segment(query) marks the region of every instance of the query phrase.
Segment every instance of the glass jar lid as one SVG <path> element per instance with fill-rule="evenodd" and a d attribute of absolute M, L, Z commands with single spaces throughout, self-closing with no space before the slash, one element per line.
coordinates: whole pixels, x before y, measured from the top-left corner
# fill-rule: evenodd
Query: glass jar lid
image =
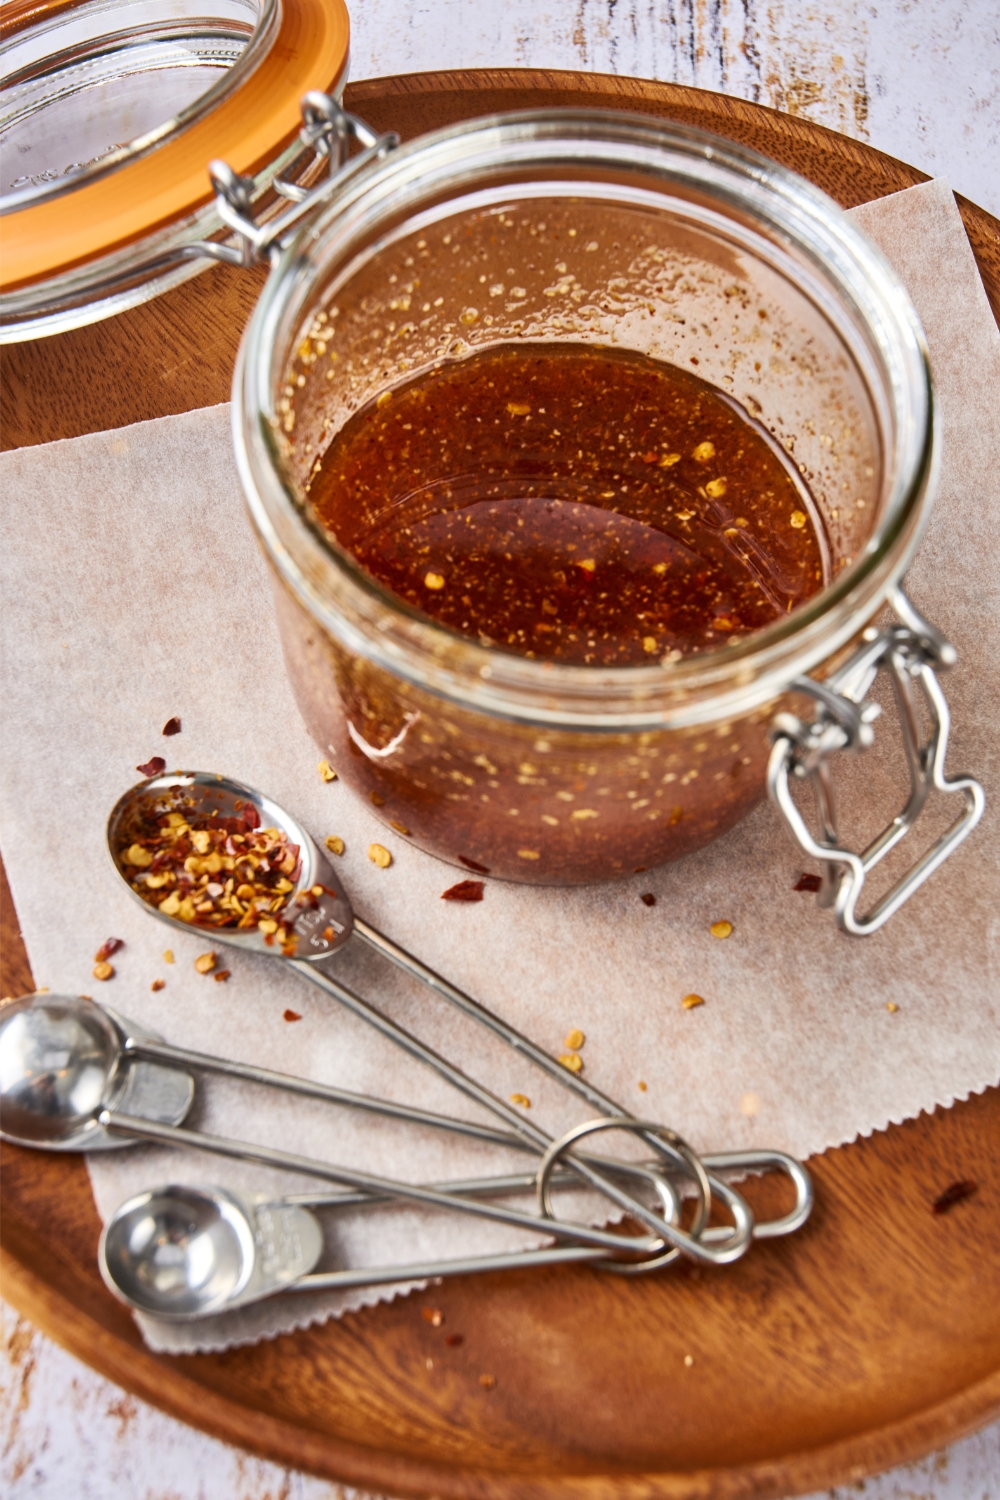
<path fill-rule="evenodd" d="M 202 267 L 177 263 L 177 247 L 220 231 L 206 164 L 220 155 L 264 188 L 297 149 L 300 97 L 313 88 L 339 94 L 347 75 L 349 24 L 343 0 L 92 0 L 68 5 L 62 0 L 16 0 L 3 19 L 1 44 L 0 139 L 4 163 L 0 187 L 5 249 L 0 289 L 5 337 L 29 337 L 100 318 L 144 299 Z M 172 276 L 160 265 L 150 274 L 129 274 L 174 252 Z"/>

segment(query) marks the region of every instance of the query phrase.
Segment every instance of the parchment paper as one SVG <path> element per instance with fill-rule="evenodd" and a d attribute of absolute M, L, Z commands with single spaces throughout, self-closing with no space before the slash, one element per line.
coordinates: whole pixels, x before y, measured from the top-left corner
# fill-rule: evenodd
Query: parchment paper
<path fill-rule="evenodd" d="M 936 512 L 908 582 L 915 601 L 957 644 L 960 665 L 944 680 L 955 718 L 948 768 L 974 771 L 987 786 L 987 813 L 978 831 L 878 936 L 852 942 L 794 884 L 805 864 L 772 808 L 765 804 L 728 835 L 687 860 L 618 884 L 566 891 L 489 883 L 481 905 L 442 903 L 440 893 L 460 877 L 382 826 L 339 782 L 324 784 L 285 679 L 265 573 L 244 513 L 231 450 L 225 406 L 3 455 L 5 612 L 3 851 L 37 984 L 96 997 L 177 1042 L 473 1118 L 473 1107 L 277 964 L 226 953 L 233 978 L 221 985 L 192 968 L 206 938 L 172 932 L 134 905 L 109 866 L 102 837 L 108 809 L 154 753 L 176 766 L 215 769 L 263 788 L 321 837 L 337 832 L 348 846 L 338 868 L 358 911 L 557 1053 L 571 1027 L 584 1030 L 586 1075 L 637 1113 L 672 1124 L 702 1150 L 770 1144 L 804 1157 L 981 1090 L 1000 1079 L 1000 890 L 996 730 L 1000 557 L 1000 342 L 950 189 L 939 180 L 854 211 L 906 279 L 928 333 L 944 420 L 944 464 Z M 423 1182 L 527 1166 L 527 1159 L 449 1137 L 207 1079 L 194 1121 L 203 1127 Z M 532 1099 L 532 1117 L 555 1133 L 587 1115 L 570 1097 L 369 954 L 349 948 L 337 961 L 340 974 L 504 1096 L 518 1090 Z M 346 1215 L 329 1228 L 331 1257 L 355 1265 L 527 1246 L 519 1231 L 401 1208 Z M 274 1192 L 307 1191 L 313 1184 L 195 1154 L 139 1148 L 89 1158 L 97 1207 L 105 1218 L 130 1194 L 164 1181 L 229 1183 Z M 216 1348 L 279 1333 L 394 1294 L 388 1289 L 286 1298 L 183 1330 L 141 1321 L 146 1340 L 159 1349 Z M 881 827 L 902 803 L 899 757 L 872 750 L 840 776 L 849 834 Z M 109 934 L 126 940 L 108 984 L 92 979 L 93 952 Z M 377 870 L 364 855 L 373 838 L 392 849 L 392 868 Z M 735 925 L 725 942 L 708 933 L 719 917 Z M 181 736 L 160 737 L 171 715 L 182 717 Z M 685 1012 L 679 1001 L 692 990 L 707 1003 Z"/>

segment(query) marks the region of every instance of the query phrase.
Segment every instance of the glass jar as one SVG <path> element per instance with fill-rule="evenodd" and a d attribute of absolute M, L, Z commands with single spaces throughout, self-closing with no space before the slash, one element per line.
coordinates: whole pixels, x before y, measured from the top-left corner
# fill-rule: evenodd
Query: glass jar
<path fill-rule="evenodd" d="M 888 264 L 824 193 L 751 151 L 695 130 L 619 113 L 546 111 L 463 123 L 394 150 L 383 140 L 313 204 L 294 237 L 269 241 L 274 269 L 245 337 L 234 382 L 233 431 L 242 481 L 271 572 L 287 667 L 304 719 L 324 755 L 390 827 L 451 864 L 521 882 L 573 883 L 625 875 L 686 854 L 728 829 L 764 796 L 767 783 L 791 820 L 788 776 L 814 775 L 826 820 L 813 844 L 832 872 L 827 896 L 850 931 L 864 872 L 837 843 L 824 793 L 826 756 L 871 738 L 864 696 L 880 663 L 927 686 L 950 649 L 897 592 L 932 504 L 938 453 L 933 395 L 923 334 L 907 294 Z M 794 462 L 812 495 L 826 552 L 823 590 L 766 629 L 689 658 L 605 670 L 530 659 L 450 632 L 379 587 L 315 520 L 308 503 L 309 475 L 334 434 L 365 403 L 442 361 L 525 340 L 610 345 L 690 368 L 737 401 Z M 963 838 L 977 818 L 977 794 L 963 780 L 965 811 L 948 837 Z M 890 600 L 903 618 L 894 636 L 868 628 Z"/>

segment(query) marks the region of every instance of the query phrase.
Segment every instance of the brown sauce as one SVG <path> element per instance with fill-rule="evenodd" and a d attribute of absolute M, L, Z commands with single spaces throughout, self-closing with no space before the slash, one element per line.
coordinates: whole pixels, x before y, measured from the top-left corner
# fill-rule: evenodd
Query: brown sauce
<path fill-rule="evenodd" d="M 309 496 L 320 521 L 375 579 L 407 604 L 456 632 L 519 655 L 596 666 L 630 665 L 704 651 L 759 630 L 823 587 L 824 553 L 814 505 L 788 458 L 736 402 L 692 373 L 628 352 L 572 344 L 528 344 L 497 346 L 425 372 L 362 409 L 338 434 L 313 473 Z"/>

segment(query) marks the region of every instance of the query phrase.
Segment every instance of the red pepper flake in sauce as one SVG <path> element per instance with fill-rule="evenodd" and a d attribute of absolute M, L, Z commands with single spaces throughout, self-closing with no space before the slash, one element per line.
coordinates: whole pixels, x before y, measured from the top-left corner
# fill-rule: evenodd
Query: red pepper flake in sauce
<path fill-rule="evenodd" d="M 818 892 L 821 887 L 822 881 L 820 876 L 812 873 L 802 873 L 792 889 L 797 892 Z"/>
<path fill-rule="evenodd" d="M 492 1390 L 496 1385 L 496 1376 L 484 1373 L 479 1376 L 479 1384 L 485 1390 Z"/>
<path fill-rule="evenodd" d="M 163 736 L 170 737 L 179 734 L 182 728 L 181 719 L 176 716 L 172 716 L 165 724 L 162 731 Z"/>
<path fill-rule="evenodd" d="M 978 1190 L 978 1185 L 974 1180 L 965 1179 L 953 1182 L 933 1201 L 932 1212 L 937 1216 L 948 1212 L 958 1203 L 974 1195 Z"/>
<path fill-rule="evenodd" d="M 147 763 L 143 764 L 137 765 L 136 770 L 140 772 L 144 777 L 149 778 L 155 777 L 163 773 L 165 769 L 166 763 L 162 757 L 154 756 Z"/>
<path fill-rule="evenodd" d="M 478 902 L 483 900 L 484 888 L 484 882 L 467 879 L 459 882 L 445 890 L 441 896 L 442 900 L 462 902 Z"/>
<path fill-rule="evenodd" d="M 423 372 L 394 389 L 391 403 L 366 405 L 343 426 L 317 465 L 308 486 L 317 518 L 376 580 L 407 603 L 452 630 L 518 655 L 600 666 L 650 664 L 676 649 L 685 657 L 759 630 L 823 587 L 824 557 L 800 473 L 736 403 L 697 375 L 633 352 L 571 343 L 494 346 Z"/>
<path fill-rule="evenodd" d="M 286 1008 L 283 1013 L 283 1019 L 287 1022 L 296 1022 L 302 1019 L 301 1013 L 296 1012 L 290 1008 Z"/>
<path fill-rule="evenodd" d="M 446 1336 L 444 1342 L 449 1347 L 459 1347 L 465 1342 L 463 1334 L 453 1333 Z"/>
<path fill-rule="evenodd" d="M 422 1318 L 436 1328 L 440 1326 L 444 1320 L 444 1316 L 441 1310 L 435 1308 L 425 1307 L 422 1310 Z"/>
<path fill-rule="evenodd" d="M 644 893 L 640 895 L 640 900 L 648 907 L 654 907 L 657 903 L 657 899 L 654 893 Z"/>
<path fill-rule="evenodd" d="M 94 960 L 96 964 L 106 960 L 125 946 L 124 941 L 116 937 L 110 937 L 101 945 L 94 955 Z"/>

